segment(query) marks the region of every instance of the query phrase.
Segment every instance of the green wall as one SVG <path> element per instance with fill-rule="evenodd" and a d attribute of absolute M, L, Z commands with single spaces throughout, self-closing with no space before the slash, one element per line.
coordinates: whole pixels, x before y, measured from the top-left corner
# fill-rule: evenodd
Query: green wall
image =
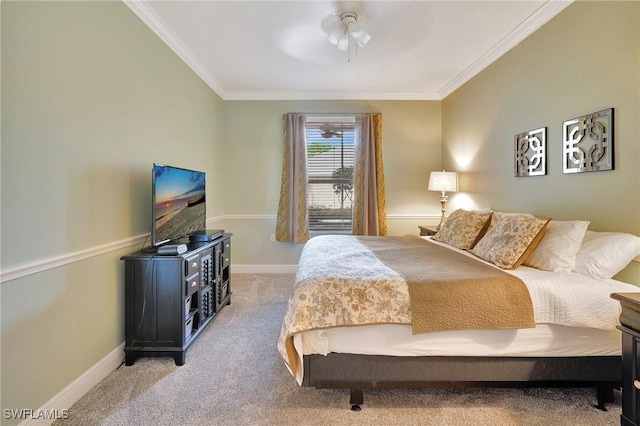
<path fill-rule="evenodd" d="M 23 266 L 76 254 L 78 258 L 62 266 L 1 282 L 2 353 L 1 358 L 2 408 L 39 408 L 124 341 L 123 272 L 119 257 L 139 247 L 140 240 L 130 247 L 119 247 L 135 237 L 146 234 L 150 226 L 151 168 L 153 161 L 206 171 L 209 185 L 208 216 L 213 219 L 223 213 L 222 193 L 221 184 L 224 165 L 223 104 L 221 99 L 121 2 L 1 2 L 2 59 L 1 240 L 3 273 Z M 95 253 L 105 245 L 105 253 Z"/>
<path fill-rule="evenodd" d="M 44 270 L 1 282 L 1 376 L 2 408 L 39 408 L 124 342 L 123 274 L 120 256 L 136 249 L 149 228 L 151 163 L 158 162 L 207 171 L 208 215 L 213 224 L 234 233 L 233 264 L 236 271 L 258 265 L 296 265 L 301 246 L 268 241 L 274 231 L 280 184 L 282 142 L 281 119 L 282 113 L 377 112 L 383 113 L 383 146 L 390 234 L 417 234 L 417 225 L 439 222 L 438 194 L 426 190 L 429 171 L 442 168 L 461 171 L 461 193 L 452 196 L 448 211 L 458 206 L 485 207 L 513 211 L 528 211 L 561 219 L 588 219 L 596 229 L 640 233 L 640 148 L 639 133 L 640 57 L 640 5 L 636 2 L 578 2 L 570 7 L 443 101 L 223 101 L 121 2 L 1 2 L 2 28 L 1 265 L 3 273 L 44 263 Z M 561 121 L 608 107 L 616 108 L 616 171 L 573 175 L 561 174 L 559 137 Z M 513 135 L 543 126 L 549 127 L 549 171 L 547 177 L 513 178 Z M 639 265 L 632 266 L 622 277 L 640 285 Z M 48 264 L 62 258 L 71 262 L 54 267 Z M 610 188 L 622 188 L 618 196 Z"/>
<path fill-rule="evenodd" d="M 234 233 L 234 264 L 237 270 L 240 265 L 296 265 L 301 246 L 288 243 L 271 242 L 268 237 L 275 232 L 275 220 L 279 200 L 282 160 L 282 114 L 289 112 L 316 113 L 344 113 L 381 112 L 383 116 L 383 152 L 389 234 L 418 234 L 418 224 L 438 223 L 440 210 L 437 193 L 427 191 L 428 171 L 440 169 L 441 159 L 441 114 L 439 101 L 225 101 L 226 167 L 225 224 L 226 230 Z"/>
<path fill-rule="evenodd" d="M 461 179 L 461 196 L 452 197 L 451 206 L 489 207 L 506 211 L 525 211 L 559 220 L 578 219 L 591 221 L 590 229 L 600 231 L 620 231 L 640 234 L 640 2 L 586 2 L 580 1 L 573 4 L 501 58 L 445 99 L 442 103 L 443 127 L 443 163 L 446 167 L 463 172 Z M 615 108 L 615 170 L 572 174 L 562 174 L 562 123 L 567 120 L 611 107 Z M 514 178 L 514 135 L 547 126 L 547 176 Z M 634 262 L 620 278 L 640 285 L 640 264 Z"/>

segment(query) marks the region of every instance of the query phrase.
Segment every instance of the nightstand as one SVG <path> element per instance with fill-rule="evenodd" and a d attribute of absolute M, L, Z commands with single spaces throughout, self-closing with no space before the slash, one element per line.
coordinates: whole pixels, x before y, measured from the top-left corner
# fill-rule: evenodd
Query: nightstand
<path fill-rule="evenodd" d="M 437 230 L 435 226 L 418 226 L 418 227 L 420 231 L 420 236 L 432 236 L 436 234 Z"/>
<path fill-rule="evenodd" d="M 622 307 L 620 318 L 621 325 L 617 327 L 622 331 L 622 403 L 621 426 L 640 426 L 640 369 L 638 368 L 640 365 L 640 293 L 612 293 L 611 298 L 619 301 Z"/>

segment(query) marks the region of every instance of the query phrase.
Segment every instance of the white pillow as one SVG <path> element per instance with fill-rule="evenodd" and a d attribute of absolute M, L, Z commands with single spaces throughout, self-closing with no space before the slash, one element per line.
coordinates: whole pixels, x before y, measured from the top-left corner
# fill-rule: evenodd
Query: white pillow
<path fill-rule="evenodd" d="M 551 220 L 548 224 L 544 235 L 539 244 L 524 262 L 524 265 L 547 271 L 558 272 L 571 272 L 575 267 L 576 255 L 580 248 L 588 226 L 590 222 L 586 221 L 561 221 Z"/>
<path fill-rule="evenodd" d="M 575 271 L 581 274 L 601 279 L 607 279 L 612 277 L 626 267 L 636 256 L 640 255 L 640 237 L 627 233 L 587 231 L 583 240 L 581 247 L 576 256 Z"/>

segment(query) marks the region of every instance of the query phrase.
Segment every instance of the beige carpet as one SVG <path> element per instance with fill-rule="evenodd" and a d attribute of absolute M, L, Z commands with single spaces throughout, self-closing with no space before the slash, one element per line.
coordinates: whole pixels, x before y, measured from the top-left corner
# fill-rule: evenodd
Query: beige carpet
<path fill-rule="evenodd" d="M 142 358 L 130 367 L 122 366 L 113 372 L 72 407 L 69 419 L 57 421 L 56 425 L 367 425 L 620 425 L 621 394 L 616 390 L 614 403 L 608 405 L 609 410 L 605 412 L 592 408 L 596 398 L 594 389 L 483 389 L 455 390 L 397 390 L 365 391 L 363 410 L 355 413 L 349 409 L 349 391 L 300 388 L 287 371 L 276 350 L 276 343 L 287 300 L 292 287 L 293 275 L 267 274 L 233 274 L 232 279 L 232 304 L 223 309 L 187 353 L 185 366 L 177 367 L 171 358 Z"/>

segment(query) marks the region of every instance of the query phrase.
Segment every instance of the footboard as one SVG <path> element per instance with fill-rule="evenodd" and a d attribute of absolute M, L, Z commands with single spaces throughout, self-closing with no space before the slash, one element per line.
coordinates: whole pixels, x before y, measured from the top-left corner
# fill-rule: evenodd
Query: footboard
<path fill-rule="evenodd" d="M 563 357 L 402 357 L 367 355 L 341 354 L 332 353 L 326 356 L 318 355 L 308 355 L 304 357 L 304 377 L 302 385 L 318 388 L 343 389 L 352 389 L 351 402 L 356 410 L 363 401 L 362 390 L 385 388 L 460 388 L 483 387 L 593 387 L 597 389 L 597 407 L 605 410 L 605 403 L 613 401 L 613 389 L 621 386 L 621 356 Z"/>

